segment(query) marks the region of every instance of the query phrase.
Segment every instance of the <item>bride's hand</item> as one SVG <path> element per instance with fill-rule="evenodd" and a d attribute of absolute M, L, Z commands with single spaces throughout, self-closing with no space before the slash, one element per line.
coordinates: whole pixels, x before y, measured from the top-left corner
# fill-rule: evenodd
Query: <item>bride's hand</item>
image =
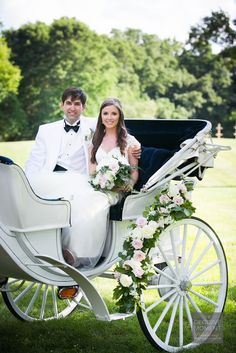
<path fill-rule="evenodd" d="M 130 182 L 125 185 L 124 186 L 122 189 L 122 191 L 127 193 L 132 191 L 133 189 L 133 184 L 134 183 Z"/>
<path fill-rule="evenodd" d="M 128 183 L 124 185 L 121 187 L 113 188 L 112 191 L 120 193 L 119 192 L 127 193 L 133 190 L 133 184 L 132 182 L 128 182 Z"/>

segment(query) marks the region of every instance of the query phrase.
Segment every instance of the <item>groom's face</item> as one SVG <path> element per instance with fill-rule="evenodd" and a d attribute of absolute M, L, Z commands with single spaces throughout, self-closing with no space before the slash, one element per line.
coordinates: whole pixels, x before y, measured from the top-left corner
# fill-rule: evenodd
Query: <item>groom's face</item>
<path fill-rule="evenodd" d="M 81 99 L 72 99 L 72 97 L 68 97 L 61 105 L 61 109 L 62 109 L 69 123 L 70 122 L 72 124 L 79 119 L 79 118 L 85 107 L 83 105 L 80 100 Z"/>

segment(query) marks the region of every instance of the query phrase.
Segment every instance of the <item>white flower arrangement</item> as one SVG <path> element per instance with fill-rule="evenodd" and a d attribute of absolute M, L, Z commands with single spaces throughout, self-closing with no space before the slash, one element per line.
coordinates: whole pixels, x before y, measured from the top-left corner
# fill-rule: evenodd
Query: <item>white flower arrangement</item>
<path fill-rule="evenodd" d="M 129 183 L 131 179 L 131 172 L 133 168 L 130 165 L 125 157 L 110 156 L 103 159 L 97 164 L 95 173 L 91 178 L 90 183 L 94 188 L 95 190 L 106 191 L 115 191 L 120 189 Z"/>
<path fill-rule="evenodd" d="M 133 312 L 136 308 L 141 306 L 141 301 L 140 297 L 142 292 L 148 285 L 150 277 L 155 273 L 152 259 L 149 255 L 150 250 L 155 247 L 160 235 L 167 226 L 175 221 L 182 219 L 191 217 L 195 210 L 191 202 L 188 197 L 188 193 L 192 188 L 192 184 L 183 183 L 173 184 L 171 183 L 157 195 L 153 204 L 145 209 L 143 216 L 138 218 L 135 223 L 130 226 L 130 230 L 123 244 L 123 250 L 119 255 L 122 261 L 115 267 L 115 274 L 118 284 L 113 293 L 113 297 L 117 302 L 120 312 Z"/>

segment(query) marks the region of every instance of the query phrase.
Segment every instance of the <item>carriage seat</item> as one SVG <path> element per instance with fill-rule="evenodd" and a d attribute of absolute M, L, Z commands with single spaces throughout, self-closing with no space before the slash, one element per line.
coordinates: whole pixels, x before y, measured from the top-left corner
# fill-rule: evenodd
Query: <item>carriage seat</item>
<path fill-rule="evenodd" d="M 68 227 L 70 226 L 70 203 L 71 202 L 59 199 L 51 200 L 41 198 L 34 193 L 26 176 L 21 167 L 17 165 L 10 159 L 0 155 L 0 222 L 11 231 L 21 232 L 25 232 L 59 228 Z"/>
<path fill-rule="evenodd" d="M 141 157 L 139 163 L 139 177 L 137 182 L 135 186 L 135 190 L 140 191 L 140 190 L 146 183 L 152 175 L 166 163 L 174 154 L 176 150 L 170 150 L 163 148 L 148 147 L 142 146 L 141 151 Z"/>

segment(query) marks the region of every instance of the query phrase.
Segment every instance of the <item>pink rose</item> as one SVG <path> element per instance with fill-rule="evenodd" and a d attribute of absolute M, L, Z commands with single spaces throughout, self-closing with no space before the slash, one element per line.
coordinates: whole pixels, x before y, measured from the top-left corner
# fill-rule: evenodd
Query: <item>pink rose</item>
<path fill-rule="evenodd" d="M 134 240 L 133 238 L 132 245 L 135 249 L 141 249 L 143 245 L 143 241 L 140 239 L 135 238 Z"/>
<path fill-rule="evenodd" d="M 105 188 L 107 181 L 107 179 L 106 174 L 105 176 L 104 174 L 100 176 L 99 181 L 99 185 L 102 187 L 100 188 Z"/>
<path fill-rule="evenodd" d="M 140 227 L 142 228 L 143 227 L 147 224 L 147 219 L 144 217 L 140 217 L 136 220 L 136 224 Z"/>
<path fill-rule="evenodd" d="M 141 278 L 144 273 L 144 270 L 140 267 L 136 267 L 131 271 L 134 273 L 135 277 Z"/>
<path fill-rule="evenodd" d="M 115 273 L 114 271 L 114 278 L 119 280 L 121 276 L 121 273 L 120 273 L 116 271 Z"/>
<path fill-rule="evenodd" d="M 169 199 L 168 195 L 164 194 L 162 195 L 161 195 L 159 199 L 160 203 L 167 204 L 169 201 L 170 203 L 170 197 Z"/>
<path fill-rule="evenodd" d="M 167 209 L 163 207 L 160 207 L 159 211 L 160 209 L 160 213 L 164 214 L 168 214 L 169 213 Z"/>
<path fill-rule="evenodd" d="M 173 202 L 177 205 L 182 205 L 184 201 L 182 197 L 181 196 L 177 196 L 173 198 Z"/>
<path fill-rule="evenodd" d="M 143 251 L 139 250 L 138 250 L 134 252 L 134 256 L 132 257 L 136 260 L 134 261 L 138 261 L 141 262 L 144 258 L 145 260 L 146 255 Z"/>

